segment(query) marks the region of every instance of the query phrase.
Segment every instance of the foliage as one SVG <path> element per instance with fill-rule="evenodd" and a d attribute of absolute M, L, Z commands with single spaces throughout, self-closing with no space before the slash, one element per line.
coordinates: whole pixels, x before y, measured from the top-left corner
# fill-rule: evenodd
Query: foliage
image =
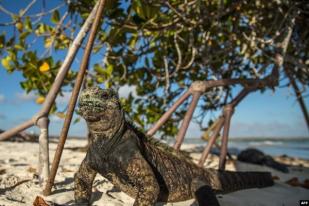
<path fill-rule="evenodd" d="M 133 1 L 121 0 L 115 1 L 107 0 L 102 26 L 94 47 L 93 63 L 89 69 L 87 80 L 87 85 L 103 84 L 107 87 L 114 87 L 118 88 L 125 85 L 136 85 L 136 95 L 131 95 L 126 99 L 122 99 L 126 109 L 134 121 L 146 129 L 157 120 L 172 103 L 196 80 L 243 78 L 261 78 L 269 74 L 274 62 L 275 53 L 281 52 L 282 45 L 287 43 L 288 47 L 285 57 L 284 67 L 281 71 L 281 76 L 285 77 L 285 70 L 289 70 L 300 85 L 308 86 L 309 80 L 308 68 L 309 62 L 309 5 L 306 1 L 278 0 L 233 1 L 229 0 L 187 0 L 153 1 L 137 0 Z M 62 62 L 57 60 L 57 51 L 66 51 L 83 22 L 95 4 L 95 0 L 73 0 L 39 14 L 30 14 L 30 11 L 21 10 L 18 14 L 7 13 L 11 18 L 11 23 L 1 22 L 2 26 L 15 27 L 15 32 L 11 34 L 0 34 L 0 45 L 1 63 L 8 72 L 22 72 L 25 78 L 21 85 L 27 92 L 36 91 L 41 97 L 46 95 Z M 199 103 L 199 114 L 195 114 L 195 120 L 203 127 L 207 126 L 206 120 L 207 112 L 217 110 L 230 101 L 233 95 L 231 85 L 221 88 L 216 88 L 204 95 Z M 174 136 L 177 131 L 178 124 L 186 111 L 187 101 L 162 128 L 166 136 Z M 72 85 L 76 72 L 71 70 L 63 85 Z M 44 55 L 39 55 L 38 47 L 33 44 L 44 44 Z M 293 29 L 292 36 L 289 42 L 285 42 L 289 27 Z M 40 22 L 43 15 L 45 20 Z"/>

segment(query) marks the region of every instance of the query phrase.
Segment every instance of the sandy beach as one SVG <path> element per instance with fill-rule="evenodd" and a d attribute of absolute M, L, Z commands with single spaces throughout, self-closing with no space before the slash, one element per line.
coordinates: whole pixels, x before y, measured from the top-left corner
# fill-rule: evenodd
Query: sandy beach
<path fill-rule="evenodd" d="M 221 206 L 231 206 L 235 205 L 244 206 L 293 206 L 299 205 L 299 200 L 309 199 L 309 190 L 303 187 L 306 182 L 308 188 L 309 172 L 309 161 L 292 157 L 283 156 L 274 158 L 278 161 L 289 165 L 290 173 L 283 173 L 267 167 L 244 163 L 234 160 L 228 160 L 226 169 L 234 171 L 270 171 L 276 180 L 274 186 L 260 189 L 250 189 L 217 196 Z M 7 206 L 31 205 L 36 197 L 41 193 L 41 189 L 37 177 L 38 151 L 38 143 L 23 142 L 19 143 L 9 142 L 0 142 L 0 205 Z M 74 205 L 73 184 L 73 178 L 85 154 L 84 152 L 73 148 L 85 146 L 87 140 L 68 139 L 61 161 L 56 178 L 56 183 L 52 195 L 48 197 L 42 196 L 45 200 L 64 205 Z M 126 206 L 133 205 L 134 199 L 119 191 L 102 176 L 97 175 L 93 187 L 92 205 L 117 206 Z M 191 144 L 184 144 L 181 149 L 189 152 L 195 162 L 200 158 L 200 152 L 195 149 L 197 145 Z M 205 164 L 205 168 L 217 168 L 218 164 L 218 157 L 212 154 Z M 159 203 L 156 205 L 183 206 L 192 205 L 194 199 L 184 202 L 163 204 Z M 52 160 L 57 143 L 50 143 L 50 156 Z M 289 180 L 290 184 L 285 183 Z M 290 180 L 294 178 L 294 182 Z"/>

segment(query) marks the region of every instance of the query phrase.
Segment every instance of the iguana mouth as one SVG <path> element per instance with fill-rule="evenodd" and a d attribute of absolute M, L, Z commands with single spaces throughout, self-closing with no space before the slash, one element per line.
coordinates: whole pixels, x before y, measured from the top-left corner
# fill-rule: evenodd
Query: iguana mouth
<path fill-rule="evenodd" d="M 85 121 L 92 122 L 96 122 L 100 120 L 100 117 L 98 116 L 89 116 L 91 115 L 87 116 L 89 115 L 83 117 L 87 120 Z"/>
<path fill-rule="evenodd" d="M 100 120 L 101 119 L 101 115 L 102 109 L 101 111 L 97 110 L 94 108 L 89 108 L 81 107 L 83 108 L 79 108 L 77 112 L 87 121 L 91 122 L 95 122 Z M 100 107 L 99 109 L 101 109 Z"/>
<path fill-rule="evenodd" d="M 102 116 L 102 112 L 104 112 L 106 108 L 102 103 L 92 102 L 89 101 L 85 102 L 80 102 L 79 107 L 77 111 L 77 113 L 84 117 L 86 121 L 93 122 L 98 121 L 100 120 Z"/>

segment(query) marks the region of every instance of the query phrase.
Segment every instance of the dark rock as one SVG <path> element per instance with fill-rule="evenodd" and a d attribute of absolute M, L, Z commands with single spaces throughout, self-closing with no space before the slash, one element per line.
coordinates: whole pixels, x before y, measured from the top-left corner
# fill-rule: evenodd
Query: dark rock
<path fill-rule="evenodd" d="M 306 179 L 302 185 L 302 187 L 307 188 L 305 189 L 309 189 L 309 179 Z"/>
<path fill-rule="evenodd" d="M 289 180 L 285 182 L 290 185 L 295 187 L 299 187 L 302 186 L 297 177 L 294 177 Z"/>
<path fill-rule="evenodd" d="M 274 160 L 271 156 L 265 154 L 258 149 L 250 148 L 241 152 L 237 157 L 238 160 L 244 162 L 261 165 L 264 165 L 280 171 L 286 173 L 290 172 L 289 171 L 286 165 L 280 163 Z"/>

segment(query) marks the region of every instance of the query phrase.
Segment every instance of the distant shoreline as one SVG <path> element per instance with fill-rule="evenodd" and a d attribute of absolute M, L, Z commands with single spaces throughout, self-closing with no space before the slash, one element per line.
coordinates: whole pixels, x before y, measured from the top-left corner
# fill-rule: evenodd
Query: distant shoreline
<path fill-rule="evenodd" d="M 229 140 L 232 141 L 249 141 L 247 140 L 254 141 L 265 141 L 269 140 L 280 141 L 296 141 L 309 140 L 309 136 L 307 137 L 303 136 L 305 137 L 229 137 Z M 75 139 L 87 138 L 85 137 L 87 136 L 68 136 L 68 138 Z M 201 138 L 194 137 L 188 137 L 184 139 L 197 140 L 201 140 Z M 50 135 L 50 138 L 57 138 L 60 136 L 56 135 Z M 40 135 L 38 134 L 33 134 L 36 135 Z"/>
<path fill-rule="evenodd" d="M 309 136 L 307 137 L 230 137 L 229 140 L 234 141 L 249 141 L 247 140 L 256 141 L 265 141 L 269 140 L 276 141 L 298 141 L 309 140 Z"/>

